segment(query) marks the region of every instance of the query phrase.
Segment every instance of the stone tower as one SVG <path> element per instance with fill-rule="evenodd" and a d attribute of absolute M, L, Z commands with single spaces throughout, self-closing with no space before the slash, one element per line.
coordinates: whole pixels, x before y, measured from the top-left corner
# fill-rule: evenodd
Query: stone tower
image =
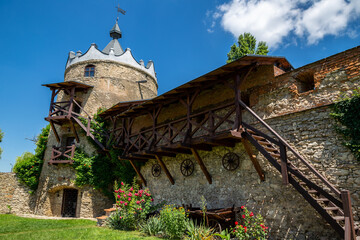
<path fill-rule="evenodd" d="M 84 54 L 80 51 L 70 52 L 66 65 L 64 77 L 64 82 L 45 84 L 52 92 L 49 114 L 45 119 L 50 122 L 51 129 L 45 154 L 43 167 L 37 192 L 37 199 L 35 211 L 36 214 L 52 216 L 93 217 L 100 215 L 105 207 L 109 207 L 111 203 L 100 191 L 94 190 L 91 186 L 79 187 L 75 185 L 76 172 L 71 166 L 75 150 L 80 148 L 91 156 L 96 154 L 96 148 L 88 141 L 88 135 L 104 150 L 104 146 L 93 136 L 89 126 L 83 123 L 81 119 L 93 120 L 93 116 L 99 108 L 108 108 L 120 102 L 133 101 L 154 98 L 157 94 L 157 80 L 153 62 L 149 61 L 145 67 L 143 59 L 137 62 L 128 47 L 124 52 L 119 42 L 122 34 L 117 21 L 109 33 L 112 39 L 102 51 L 98 49 L 97 44 L 92 44 Z"/>

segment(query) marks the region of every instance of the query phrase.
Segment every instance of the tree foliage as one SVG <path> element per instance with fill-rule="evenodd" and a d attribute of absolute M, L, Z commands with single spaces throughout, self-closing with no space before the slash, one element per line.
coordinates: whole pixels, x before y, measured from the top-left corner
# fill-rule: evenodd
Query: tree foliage
<path fill-rule="evenodd" d="M 4 134 L 1 130 L 0 128 L 0 142 L 1 144 Z M 1 158 L 2 150 L 0 146 L 0 160 Z"/>
<path fill-rule="evenodd" d="M 227 53 L 228 58 L 227 63 L 229 63 L 249 54 L 262 55 L 267 55 L 269 51 L 266 42 L 262 41 L 259 42 L 257 46 L 256 45 L 257 41 L 255 37 L 252 34 L 248 33 L 243 33 L 245 34 L 241 34 L 238 38 L 238 46 L 234 43 L 231 47 L 231 48 L 228 54 Z"/>
<path fill-rule="evenodd" d="M 43 163 L 44 154 L 46 149 L 47 142 L 50 129 L 50 125 L 46 126 L 48 127 L 43 128 L 40 134 L 38 135 L 36 144 L 35 155 L 29 152 L 25 152 L 19 157 L 17 157 L 13 170 L 21 182 L 28 186 L 31 190 L 35 191 L 38 187 L 39 179 Z"/>
<path fill-rule="evenodd" d="M 354 155 L 356 159 L 360 161 L 360 100 L 360 89 L 358 89 L 353 91 L 353 94 L 341 97 L 340 100 L 333 105 L 331 115 L 335 119 L 336 123 L 335 126 L 335 130 L 343 136 L 343 143 Z"/>

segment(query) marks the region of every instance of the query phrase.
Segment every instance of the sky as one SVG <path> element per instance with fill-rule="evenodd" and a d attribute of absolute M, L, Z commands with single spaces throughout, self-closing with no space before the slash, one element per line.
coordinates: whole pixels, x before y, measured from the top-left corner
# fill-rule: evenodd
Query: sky
<path fill-rule="evenodd" d="M 236 42 L 239 34 L 250 32 L 260 41 L 266 41 L 270 49 L 269 55 L 285 57 L 296 68 L 360 45 L 360 0 L 195 0 L 63 0 L 59 1 L 39 0 L 34 1 L 12 0 L 0 0 L 0 128 L 5 135 L 0 147 L 4 150 L 0 160 L 0 172 L 10 172 L 17 157 L 26 151 L 34 152 L 35 144 L 28 139 L 34 138 L 47 123 L 44 119 L 48 113 L 51 95 L 49 90 L 41 84 L 63 81 L 65 66 L 69 51 L 79 51 L 86 52 L 91 43 L 96 43 L 100 49 L 104 48 L 110 40 L 109 31 L 115 22 L 117 15 L 115 6 L 120 3 L 120 7 L 126 10 L 126 15 L 119 16 L 119 24 L 123 34 L 120 43 L 124 49 L 130 48 L 136 60 L 154 61 L 159 87 L 157 94 L 161 94 L 219 67 L 225 64 L 230 46 Z"/>

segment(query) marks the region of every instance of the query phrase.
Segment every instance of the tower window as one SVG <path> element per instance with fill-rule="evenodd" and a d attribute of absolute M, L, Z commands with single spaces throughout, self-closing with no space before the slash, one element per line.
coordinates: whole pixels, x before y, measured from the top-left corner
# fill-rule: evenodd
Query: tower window
<path fill-rule="evenodd" d="M 87 65 L 85 68 L 84 76 L 87 77 L 94 77 L 95 73 L 95 66 L 93 65 Z"/>

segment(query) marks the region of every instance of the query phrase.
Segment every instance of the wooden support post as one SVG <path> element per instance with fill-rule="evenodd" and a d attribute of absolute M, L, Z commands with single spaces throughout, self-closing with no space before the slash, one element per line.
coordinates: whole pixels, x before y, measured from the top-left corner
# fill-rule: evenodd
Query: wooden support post
<path fill-rule="evenodd" d="M 88 116 L 87 123 L 86 136 L 90 136 L 91 121 L 91 118 L 89 117 Z"/>
<path fill-rule="evenodd" d="M 285 145 L 281 144 L 280 145 L 280 150 L 281 166 L 281 170 L 283 182 L 284 185 L 288 185 L 289 184 L 288 167 L 288 163 L 286 149 Z"/>
<path fill-rule="evenodd" d="M 56 92 L 56 89 L 52 89 L 51 104 L 50 102 L 49 116 L 50 118 L 53 109 L 54 99 L 56 95 L 55 90 Z"/>
<path fill-rule="evenodd" d="M 355 234 L 354 222 L 351 204 L 350 194 L 348 190 L 342 190 L 341 193 L 341 198 L 343 203 L 343 207 L 345 220 L 345 233 L 344 240 L 356 240 L 357 236 Z"/>
<path fill-rule="evenodd" d="M 71 128 L 75 136 L 75 138 L 78 144 L 80 141 L 79 136 L 78 135 L 73 121 L 71 120 L 70 122 Z"/>
<path fill-rule="evenodd" d="M 147 185 L 147 183 L 140 171 L 133 162 L 133 160 L 129 160 L 130 163 L 134 169 L 137 174 L 140 178 L 144 184 L 146 187 Z"/>
<path fill-rule="evenodd" d="M 191 149 L 191 150 L 196 160 L 200 166 L 201 169 L 206 177 L 206 178 L 210 185 L 211 183 L 212 185 L 212 178 L 203 162 L 196 149 L 192 148 Z"/>
<path fill-rule="evenodd" d="M 161 156 L 155 155 L 156 158 L 160 165 L 162 169 L 166 174 L 168 178 L 172 185 L 174 185 L 174 183 L 175 183 L 173 178 L 167 168 L 163 161 L 162 162 Z"/>
<path fill-rule="evenodd" d="M 60 138 L 58 134 L 56 129 L 52 120 L 50 120 L 50 125 L 55 135 L 57 142 L 60 142 Z"/>
<path fill-rule="evenodd" d="M 74 103 L 73 99 L 74 101 L 75 92 L 75 88 L 74 86 L 71 90 L 70 97 L 70 104 L 67 117 L 69 120 L 72 116 L 72 114 Z"/>
<path fill-rule="evenodd" d="M 261 181 L 265 181 L 265 176 L 259 163 L 256 158 L 256 157 L 253 153 L 249 143 L 247 139 L 241 138 L 241 140 L 245 149 L 251 160 L 259 176 Z"/>

